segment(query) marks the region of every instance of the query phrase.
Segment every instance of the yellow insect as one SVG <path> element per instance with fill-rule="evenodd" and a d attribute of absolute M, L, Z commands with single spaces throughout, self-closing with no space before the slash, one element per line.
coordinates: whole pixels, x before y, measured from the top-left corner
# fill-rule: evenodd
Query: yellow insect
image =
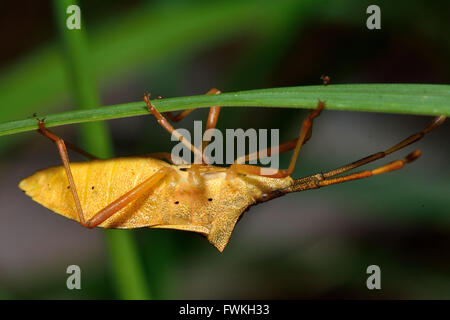
<path fill-rule="evenodd" d="M 311 138 L 313 120 L 318 116 L 325 105 L 319 100 L 317 108 L 310 111 L 303 123 L 298 137 L 279 146 L 278 153 L 294 150 L 288 168 L 279 170 L 270 175 L 263 175 L 260 167 L 236 163 L 226 168 L 203 164 L 181 165 L 173 164 L 169 153 L 160 153 L 147 156 L 120 158 L 101 160 L 64 141 L 45 128 L 44 121 L 39 120 L 39 131 L 56 143 L 64 166 L 53 167 L 39 171 L 20 182 L 19 187 L 35 201 L 55 212 L 78 222 L 85 227 L 92 228 L 98 226 L 106 228 L 135 228 L 144 227 L 174 229 L 196 232 L 202 234 L 221 252 L 226 246 L 238 219 L 249 206 L 293 192 L 308 190 L 396 170 L 420 156 L 420 151 L 416 150 L 404 158 L 372 170 L 343 175 L 342 174 L 392 153 L 418 140 L 444 122 L 445 116 L 436 117 L 424 130 L 411 136 L 383 152 L 379 152 L 352 163 L 324 173 L 320 173 L 294 180 L 290 176 L 294 169 L 301 146 Z M 188 141 L 154 108 L 148 94 L 143 97 L 150 112 L 155 116 L 159 124 L 189 147 L 192 152 L 203 157 L 200 151 Z M 206 130 L 215 128 L 221 107 L 210 107 Z M 66 147 L 89 157 L 91 161 L 75 163 L 70 163 Z M 173 121 L 179 121 L 194 110 L 190 109 L 175 116 L 167 112 L 167 117 Z M 260 153 L 245 156 L 246 161 L 257 158 Z M 212 89 L 206 94 L 219 94 L 220 90 Z M 276 150 L 268 149 L 264 154 L 269 155 Z"/>

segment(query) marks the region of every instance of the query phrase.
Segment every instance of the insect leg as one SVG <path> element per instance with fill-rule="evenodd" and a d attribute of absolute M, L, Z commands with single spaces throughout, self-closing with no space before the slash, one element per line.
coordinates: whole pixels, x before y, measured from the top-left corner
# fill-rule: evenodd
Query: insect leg
<path fill-rule="evenodd" d="M 66 147 L 64 140 L 53 134 L 45 128 L 43 120 L 39 120 L 39 127 L 40 132 L 56 143 L 59 153 L 65 169 L 67 178 L 71 189 L 75 204 L 79 219 L 81 224 L 85 226 L 85 221 L 78 195 L 75 185 L 70 167 L 70 162 Z"/>
<path fill-rule="evenodd" d="M 297 144 L 298 138 L 296 138 L 287 142 L 280 144 L 277 148 L 273 147 L 262 150 L 259 150 L 253 153 L 249 154 L 248 154 L 237 159 L 236 159 L 234 163 L 243 163 L 247 162 L 251 160 L 256 160 L 260 159 L 260 155 L 263 153 L 266 157 L 272 156 L 270 155 L 280 154 L 291 150 L 294 149 Z M 305 140 L 305 142 L 303 144 L 307 142 Z"/>
<path fill-rule="evenodd" d="M 236 159 L 235 163 L 244 163 L 250 160 L 256 160 L 260 159 L 260 155 L 263 154 L 268 157 L 272 155 L 279 154 L 295 149 L 296 148 L 299 137 L 298 137 L 286 142 L 280 144 L 277 148 L 273 147 L 262 150 L 258 150 L 258 151 L 251 154 L 248 154 L 237 159 Z M 312 134 L 312 123 L 305 138 L 302 144 L 304 144 L 311 138 Z"/>
<path fill-rule="evenodd" d="M 239 164 L 235 163 L 229 169 L 236 172 L 257 175 L 262 175 L 267 177 L 278 178 L 283 178 L 289 176 L 293 172 L 298 156 L 300 150 L 302 145 L 311 137 L 313 120 L 318 116 L 319 116 L 324 107 L 325 103 L 319 100 L 317 108 L 310 111 L 308 115 L 302 124 L 301 130 L 298 138 L 283 144 L 280 149 L 282 152 L 294 149 L 288 169 L 283 169 L 277 170 L 275 174 L 265 175 L 261 174 L 261 168 L 257 166 L 243 164 Z"/>
<path fill-rule="evenodd" d="M 384 151 L 378 152 L 359 160 L 349 164 L 327 172 L 323 174 L 324 178 L 328 178 L 343 173 L 361 166 L 376 160 L 380 159 L 409 145 L 419 140 L 425 136 L 425 135 L 441 125 L 445 121 L 446 117 L 444 116 L 437 116 L 421 131 L 414 134 L 403 140 L 397 144 L 388 149 Z"/>
<path fill-rule="evenodd" d="M 144 100 L 146 103 L 149 110 L 156 118 L 159 124 L 167 131 L 174 136 L 182 143 L 193 152 L 195 156 L 204 161 L 203 157 L 202 152 L 183 137 L 166 119 L 151 103 L 150 99 L 149 94 L 145 94 L 144 96 Z"/>
<path fill-rule="evenodd" d="M 407 146 L 419 140 L 425 135 L 439 126 L 445 121 L 446 117 L 444 116 L 438 116 L 433 119 L 423 130 L 410 136 L 399 143 L 390 148 L 385 151 L 376 153 L 362 159 L 336 169 L 324 173 L 320 173 L 298 179 L 296 179 L 291 187 L 266 195 L 263 201 L 267 201 L 291 192 L 301 191 L 318 188 L 344 182 L 370 177 L 377 174 L 385 173 L 402 168 L 405 164 L 415 160 L 422 154 L 417 150 L 410 154 L 405 159 L 395 161 L 388 164 L 372 170 L 367 170 L 330 179 L 330 178 L 382 158 Z"/>
<path fill-rule="evenodd" d="M 339 177 L 329 179 L 325 179 L 322 174 L 318 174 L 308 177 L 296 180 L 295 180 L 293 185 L 287 189 L 282 191 L 278 196 L 286 193 L 309 190 L 331 185 L 345 182 L 359 179 L 371 177 L 371 176 L 385 173 L 401 169 L 404 165 L 413 161 L 418 158 L 421 154 L 420 150 L 416 150 L 403 159 L 397 160 L 372 170 L 367 170 L 358 172 L 351 174 L 346 175 Z"/>
<path fill-rule="evenodd" d="M 194 109 L 189 109 L 182 111 L 176 115 L 172 115 L 174 114 L 171 112 L 165 112 L 165 114 L 170 120 L 174 122 L 178 122 L 185 118 L 187 116 L 197 108 L 192 108 Z M 206 95 L 213 94 L 219 94 L 221 93 L 220 90 L 219 90 L 215 88 L 211 88 L 206 94 Z M 210 110 L 210 115 L 211 113 L 211 108 L 219 108 L 220 111 L 220 107 L 211 107 Z"/>
<path fill-rule="evenodd" d="M 39 120 L 38 124 L 39 126 L 38 132 L 45 136 L 56 143 L 58 139 L 63 140 L 51 132 L 46 128 L 45 127 L 44 120 Z M 74 151 L 88 158 L 93 160 L 98 158 L 87 152 L 72 144 L 68 142 L 64 142 L 65 146 L 69 149 Z"/>
<path fill-rule="evenodd" d="M 210 129 L 212 129 L 216 128 L 217 123 L 221 107 L 219 106 L 212 106 L 211 108 L 210 106 L 205 132 Z M 203 138 L 206 138 L 206 141 L 203 141 L 202 149 L 203 147 L 203 149 L 209 144 L 211 137 L 210 133 Z M 215 88 L 208 90 L 207 94 L 219 94 L 222 92 L 221 91 Z"/>
<path fill-rule="evenodd" d="M 80 224 L 88 228 L 92 228 L 100 224 L 127 205 L 149 190 L 159 181 L 168 174 L 171 169 L 166 167 L 162 168 L 146 180 L 129 191 L 98 212 L 94 217 L 86 221 L 83 212 L 70 166 L 70 162 L 66 147 L 66 142 L 46 129 L 42 120 L 39 124 L 41 132 L 50 139 L 55 142 L 61 157 L 72 193 Z"/>
<path fill-rule="evenodd" d="M 96 213 L 92 218 L 85 222 L 81 222 L 82 225 L 88 228 L 93 228 L 104 222 L 106 220 L 129 204 L 144 194 L 148 192 L 162 179 L 169 174 L 172 169 L 167 167 L 163 167 L 151 176 L 141 183 Z M 83 216 L 82 212 L 80 216 Z"/>
<path fill-rule="evenodd" d="M 175 122 L 179 122 L 195 110 L 197 109 L 195 108 L 191 108 L 193 109 L 189 109 L 182 111 L 179 113 L 175 115 L 172 112 L 168 111 L 164 113 L 171 121 Z"/>
<path fill-rule="evenodd" d="M 219 106 L 212 106 L 209 111 L 206 128 L 205 131 L 215 128 L 217 123 L 221 107 Z M 170 112 L 165 113 L 170 120 L 174 122 L 179 122 L 193 111 L 196 109 L 189 109 L 181 112 L 176 115 L 174 115 Z M 221 91 L 215 88 L 211 88 L 206 94 L 207 95 L 215 94 L 219 94 L 222 92 Z M 209 141 L 203 141 L 202 145 L 203 149 L 209 144 Z M 207 140 L 209 140 L 211 136 L 207 136 Z"/>

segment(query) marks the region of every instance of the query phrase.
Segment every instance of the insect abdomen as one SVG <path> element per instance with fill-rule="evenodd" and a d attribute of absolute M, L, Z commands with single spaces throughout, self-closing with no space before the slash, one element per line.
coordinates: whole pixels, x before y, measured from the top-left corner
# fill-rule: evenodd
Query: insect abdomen
<path fill-rule="evenodd" d="M 105 160 L 99 160 L 87 162 L 71 163 L 71 170 L 86 220 L 90 218 L 100 210 L 150 176 L 165 164 L 161 161 L 149 158 L 134 157 Z M 64 168 L 60 166 L 42 170 L 21 181 L 19 187 L 37 202 L 55 212 L 74 220 L 79 220 L 72 194 Z M 157 214 L 147 215 L 143 212 L 139 215 L 139 207 L 144 199 L 138 199 L 100 226 L 105 227 L 113 227 L 128 228 L 150 223 L 157 218 Z"/>

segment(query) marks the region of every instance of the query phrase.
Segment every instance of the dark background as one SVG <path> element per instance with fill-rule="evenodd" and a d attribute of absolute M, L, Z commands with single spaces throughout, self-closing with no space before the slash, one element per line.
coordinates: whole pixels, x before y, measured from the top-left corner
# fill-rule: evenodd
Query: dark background
<path fill-rule="evenodd" d="M 81 1 L 82 25 L 88 35 L 94 69 L 103 105 L 138 101 L 146 91 L 166 97 L 202 94 L 214 86 L 226 91 L 321 84 L 320 75 L 329 74 L 332 83 L 426 83 L 447 84 L 450 70 L 449 1 L 394 1 L 251 1 L 116 1 Z M 424 155 L 416 162 L 399 171 L 369 179 L 291 195 L 251 208 L 239 222 L 225 251 L 221 254 L 199 235 L 179 231 L 146 229 L 131 231 L 138 242 L 139 255 L 153 298 L 165 299 L 302 298 L 431 298 L 435 299 L 450 298 L 450 213 L 449 124 L 445 124 L 412 147 L 369 167 L 398 158 L 419 147 Z M 17 188 L 18 181 L 37 170 L 60 163 L 55 146 L 34 132 L 0 137 L 0 298 L 10 299 L 83 298 L 89 299 L 118 298 L 102 229 L 88 230 L 36 204 Z M 52 10 L 52 3 L 45 1 L 5 1 L 0 4 L 0 122 L 71 110 L 74 106 Z M 430 117 L 348 112 L 325 111 L 317 121 L 311 141 L 303 149 L 293 178 L 330 169 L 388 147 L 425 126 Z M 171 150 L 170 137 L 150 116 L 107 121 L 117 156 Z M 301 110 L 240 108 L 223 108 L 218 128 L 280 128 L 282 141 L 294 138 L 305 112 Z M 66 267 L 72 263 L 82 267 L 82 290 L 66 290 Z M 366 267 L 372 264 L 380 265 L 382 275 L 382 290 L 370 291 L 366 288 Z M 381 6 L 382 30 L 368 30 L 366 9 L 371 3 Z M 78 126 L 64 126 L 53 130 L 69 141 L 77 141 Z M 176 126 L 191 128 L 193 119 L 206 119 L 207 109 L 192 114 Z M 282 167 L 286 166 L 289 158 L 282 156 Z"/>

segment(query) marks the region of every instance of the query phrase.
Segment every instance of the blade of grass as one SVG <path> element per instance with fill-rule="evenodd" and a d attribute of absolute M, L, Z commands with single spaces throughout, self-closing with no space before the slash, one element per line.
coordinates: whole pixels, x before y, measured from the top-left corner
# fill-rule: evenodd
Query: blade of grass
<path fill-rule="evenodd" d="M 279 2 L 268 2 L 261 6 L 259 1 L 243 0 L 238 2 L 182 3 L 170 6 L 140 5 L 122 14 L 99 20 L 93 24 L 93 31 L 89 34 L 90 54 L 93 70 L 98 77 L 102 87 L 113 85 L 144 67 L 167 64 L 168 60 L 180 61 L 182 57 L 191 56 L 199 51 L 225 41 L 239 34 L 255 35 L 259 33 L 274 12 L 282 11 L 293 1 Z M 17 63 L 0 70 L 0 122 L 28 117 L 36 112 L 40 115 L 47 112 L 54 112 L 56 103 L 66 99 L 71 89 L 66 81 L 64 67 L 64 58 L 55 43 L 49 43 L 24 56 Z M 0 144 L 0 156 L 21 140 L 20 136 L 16 139 L 1 139 Z M 23 99 L 25 93 L 29 99 Z"/>
<path fill-rule="evenodd" d="M 100 105 L 100 101 L 92 72 L 92 68 L 84 34 L 84 26 L 79 30 L 69 30 L 66 26 L 66 8 L 71 5 L 78 5 L 77 1 L 69 0 L 54 0 L 54 12 L 64 46 L 67 65 L 71 78 L 76 102 L 79 108 L 87 111 Z M 131 232 L 107 230 L 106 234 L 114 271 L 114 276 L 118 289 L 120 297 L 126 299 L 149 299 L 149 293 L 139 261 L 136 247 Z M 82 133 L 82 139 L 87 150 L 101 157 L 111 157 L 113 153 L 111 143 L 106 126 L 101 122 L 83 124 Z"/>
<path fill-rule="evenodd" d="M 171 7 L 139 6 L 121 15 L 112 17 L 94 26 L 89 38 L 92 70 L 98 77 L 102 85 L 107 85 L 144 67 L 148 69 L 148 63 L 160 64 L 175 56 L 193 55 L 193 53 L 229 39 L 238 34 L 248 33 L 252 35 L 258 32 L 275 11 L 283 10 L 289 4 L 270 2 L 261 5 L 259 1 L 245 0 L 237 2 L 188 3 L 184 5 L 180 4 Z M 67 95 L 71 89 L 65 80 L 64 69 L 64 60 L 54 43 L 50 43 L 25 56 L 12 66 L 1 70 L 0 79 L 0 93 L 1 119 L 4 121 L 26 116 L 42 109 L 47 111 L 49 106 Z M 29 99 L 22 99 L 25 92 Z"/>
<path fill-rule="evenodd" d="M 353 84 L 347 85 L 312 86 L 265 89 L 226 93 L 219 95 L 206 95 L 154 100 L 153 103 L 160 112 L 181 110 L 216 105 L 227 107 L 236 106 L 304 108 L 313 108 L 317 106 L 318 99 L 326 101 L 326 109 L 331 110 L 363 111 L 425 115 L 445 115 L 450 116 L 450 85 L 404 84 Z M 148 115 L 148 111 L 143 101 L 139 101 L 84 110 L 67 112 L 45 116 L 47 126 L 51 127 L 63 125 L 144 115 Z M 0 136 L 38 129 L 36 119 L 26 119 L 0 124 Z"/>

